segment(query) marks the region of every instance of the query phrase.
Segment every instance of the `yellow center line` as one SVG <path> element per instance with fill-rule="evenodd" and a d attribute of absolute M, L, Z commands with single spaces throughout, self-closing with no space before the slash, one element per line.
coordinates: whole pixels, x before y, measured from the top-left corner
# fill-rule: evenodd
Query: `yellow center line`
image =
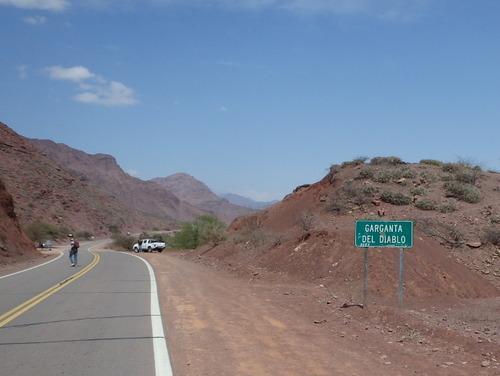
<path fill-rule="evenodd" d="M 100 260 L 100 256 L 96 253 L 91 252 L 94 256 L 93 261 L 83 269 L 52 287 L 39 294 L 23 303 L 19 305 L 13 309 L 0 316 L 0 327 L 2 327 L 19 316 L 44 300 L 55 293 L 76 280 L 91 270 Z"/>

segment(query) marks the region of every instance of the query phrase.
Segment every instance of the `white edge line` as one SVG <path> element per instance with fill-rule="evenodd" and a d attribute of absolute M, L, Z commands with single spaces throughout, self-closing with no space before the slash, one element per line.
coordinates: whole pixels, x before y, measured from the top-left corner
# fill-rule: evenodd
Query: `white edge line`
<path fill-rule="evenodd" d="M 30 268 L 24 269 L 20 271 L 9 274 L 4 276 L 0 276 L 0 279 L 6 278 L 12 276 L 25 272 L 41 267 L 57 260 L 61 257 L 63 256 L 63 251 L 59 251 L 60 253 L 58 257 L 56 258 L 39 265 L 34 266 Z"/>
<path fill-rule="evenodd" d="M 166 339 L 164 332 L 160 307 L 157 286 L 154 270 L 148 261 L 136 255 L 128 253 L 125 254 L 136 257 L 144 262 L 148 269 L 150 276 L 150 285 L 151 295 L 150 299 L 151 303 L 151 316 L 152 332 L 154 353 L 156 376 L 173 376 L 171 364 L 168 351 Z"/>

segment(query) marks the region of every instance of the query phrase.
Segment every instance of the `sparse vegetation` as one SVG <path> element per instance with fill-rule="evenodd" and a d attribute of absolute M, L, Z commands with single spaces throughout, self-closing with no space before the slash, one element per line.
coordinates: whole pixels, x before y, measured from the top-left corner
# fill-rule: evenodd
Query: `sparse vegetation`
<path fill-rule="evenodd" d="M 78 239 L 87 240 L 89 240 L 93 238 L 93 234 L 91 232 L 87 231 L 79 231 L 81 232 L 76 232 L 75 235 Z"/>
<path fill-rule="evenodd" d="M 367 167 L 364 167 L 360 170 L 358 179 L 372 179 L 376 171 L 373 167 L 369 166 L 365 166 Z"/>
<path fill-rule="evenodd" d="M 485 228 L 484 231 L 483 238 L 483 242 L 488 243 L 495 245 L 500 245 L 500 229 L 490 228 Z"/>
<path fill-rule="evenodd" d="M 421 230 L 428 235 L 438 237 L 439 239 L 443 240 L 448 244 L 454 247 L 464 244 L 464 234 L 460 229 L 455 226 L 450 225 L 441 223 L 433 219 L 423 218 L 413 220 L 415 225 Z"/>
<path fill-rule="evenodd" d="M 449 200 L 449 201 L 439 206 L 438 210 L 442 213 L 449 213 L 453 212 L 457 210 L 456 201 L 454 200 Z"/>
<path fill-rule="evenodd" d="M 482 170 L 478 167 L 470 169 L 464 171 L 459 172 L 455 175 L 455 179 L 460 182 L 472 185 L 475 185 L 482 175 Z"/>
<path fill-rule="evenodd" d="M 24 229 L 25 232 L 31 240 L 37 243 L 41 243 L 47 240 L 56 240 L 60 238 L 64 238 L 68 234 L 64 230 L 53 225 L 42 221 L 37 221 L 27 225 Z"/>
<path fill-rule="evenodd" d="M 411 190 L 411 194 L 414 196 L 421 196 L 425 194 L 425 189 L 422 187 L 416 187 Z"/>
<path fill-rule="evenodd" d="M 444 187 L 448 192 L 451 196 L 463 201 L 470 203 L 478 203 L 481 199 L 481 194 L 478 188 L 469 184 L 462 183 L 458 182 L 446 182 Z"/>
<path fill-rule="evenodd" d="M 119 233 L 113 233 L 112 236 L 113 242 L 113 246 L 121 250 L 131 251 L 136 239 L 130 236 L 126 236 Z"/>
<path fill-rule="evenodd" d="M 398 157 L 391 156 L 389 157 L 375 157 L 370 160 L 370 164 L 375 165 L 397 165 L 405 163 Z"/>
<path fill-rule="evenodd" d="M 444 164 L 441 162 L 436 160 L 430 159 L 423 159 L 418 163 L 428 165 L 441 167 Z"/>
<path fill-rule="evenodd" d="M 298 221 L 300 225 L 304 231 L 308 231 L 312 229 L 314 224 L 315 218 L 315 214 L 311 212 L 305 212 L 301 213 L 298 219 Z"/>
<path fill-rule="evenodd" d="M 359 156 L 361 157 L 357 157 L 351 161 L 346 161 L 342 163 L 341 167 L 344 168 L 349 167 L 358 166 L 365 163 L 369 158 L 365 156 Z"/>
<path fill-rule="evenodd" d="M 462 165 L 461 165 L 457 163 L 446 163 L 442 165 L 442 169 L 444 172 L 455 173 L 459 172 L 462 168 Z"/>
<path fill-rule="evenodd" d="M 340 197 L 333 197 L 327 204 L 324 208 L 328 211 L 335 212 L 338 214 L 341 214 L 346 212 L 347 210 L 347 206 Z"/>
<path fill-rule="evenodd" d="M 362 188 L 362 192 L 367 196 L 371 196 L 375 193 L 378 192 L 378 188 L 372 184 L 368 183 L 365 183 Z"/>
<path fill-rule="evenodd" d="M 359 206 L 367 204 L 369 201 L 366 195 L 363 191 L 363 188 L 355 184 L 354 180 L 347 180 L 343 186 L 342 185 L 342 190 L 345 195 L 351 203 Z"/>
<path fill-rule="evenodd" d="M 225 233 L 226 225 L 217 218 L 208 215 L 199 217 L 193 222 L 185 223 L 177 234 L 171 238 L 172 247 L 178 249 L 195 249 L 201 245 L 208 243 L 215 245 L 225 239 Z"/>
<path fill-rule="evenodd" d="M 408 205 L 412 203 L 413 199 L 412 197 L 403 193 L 399 192 L 394 192 L 387 190 L 386 190 L 381 193 L 380 199 L 385 202 L 395 205 Z"/>
<path fill-rule="evenodd" d="M 438 209 L 438 205 L 436 201 L 434 200 L 420 200 L 415 202 L 415 207 L 421 210 L 425 210 L 428 211 L 432 210 L 436 210 Z"/>

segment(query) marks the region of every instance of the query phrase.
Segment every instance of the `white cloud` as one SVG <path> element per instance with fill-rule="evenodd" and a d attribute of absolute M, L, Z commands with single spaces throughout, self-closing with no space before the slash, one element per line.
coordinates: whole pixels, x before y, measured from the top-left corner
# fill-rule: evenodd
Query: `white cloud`
<path fill-rule="evenodd" d="M 26 23 L 34 25 L 43 24 L 46 22 L 46 17 L 42 16 L 33 16 L 31 17 L 27 17 L 23 19 Z"/>
<path fill-rule="evenodd" d="M 69 1 L 63 0 L 0 0 L 0 5 L 11 6 L 26 9 L 35 9 L 55 11 L 62 11 L 67 9 L 70 5 Z"/>
<path fill-rule="evenodd" d="M 120 82 L 111 81 L 113 82 L 92 86 L 85 86 L 89 90 L 75 96 L 74 99 L 79 102 L 112 106 L 121 105 L 132 105 L 138 103 L 138 100 L 134 98 L 134 91 Z"/>
<path fill-rule="evenodd" d="M 135 99 L 133 90 L 122 83 L 115 81 L 109 81 L 100 76 L 93 73 L 85 67 L 81 66 L 77 66 L 69 68 L 65 68 L 60 66 L 54 66 L 45 68 L 50 78 L 57 80 L 65 80 L 77 83 L 78 87 L 81 92 L 73 97 L 74 100 L 84 103 L 112 106 L 123 105 L 132 105 L 139 102 Z"/>
<path fill-rule="evenodd" d="M 46 69 L 50 78 L 61 80 L 69 80 L 73 81 L 78 82 L 95 77 L 95 75 L 90 72 L 87 68 L 81 66 L 77 66 L 69 68 L 66 68 L 59 66 L 46 67 Z"/>
<path fill-rule="evenodd" d="M 24 79 L 27 78 L 28 75 L 27 72 L 28 67 L 26 65 L 22 65 L 17 67 L 18 73 L 20 78 Z"/>

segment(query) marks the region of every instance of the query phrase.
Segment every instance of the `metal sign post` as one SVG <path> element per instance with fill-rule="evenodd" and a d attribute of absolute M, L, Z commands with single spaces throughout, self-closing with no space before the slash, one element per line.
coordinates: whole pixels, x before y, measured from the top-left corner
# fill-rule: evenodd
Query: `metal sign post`
<path fill-rule="evenodd" d="M 398 300 L 402 306 L 404 290 L 404 248 L 411 248 L 413 245 L 413 221 L 364 221 L 360 220 L 355 222 L 355 246 L 365 248 L 364 259 L 364 271 L 363 294 L 363 306 L 367 306 L 368 296 L 368 270 L 369 266 L 368 257 L 368 248 L 373 247 L 391 247 L 400 249 L 399 262 L 399 277 Z"/>

